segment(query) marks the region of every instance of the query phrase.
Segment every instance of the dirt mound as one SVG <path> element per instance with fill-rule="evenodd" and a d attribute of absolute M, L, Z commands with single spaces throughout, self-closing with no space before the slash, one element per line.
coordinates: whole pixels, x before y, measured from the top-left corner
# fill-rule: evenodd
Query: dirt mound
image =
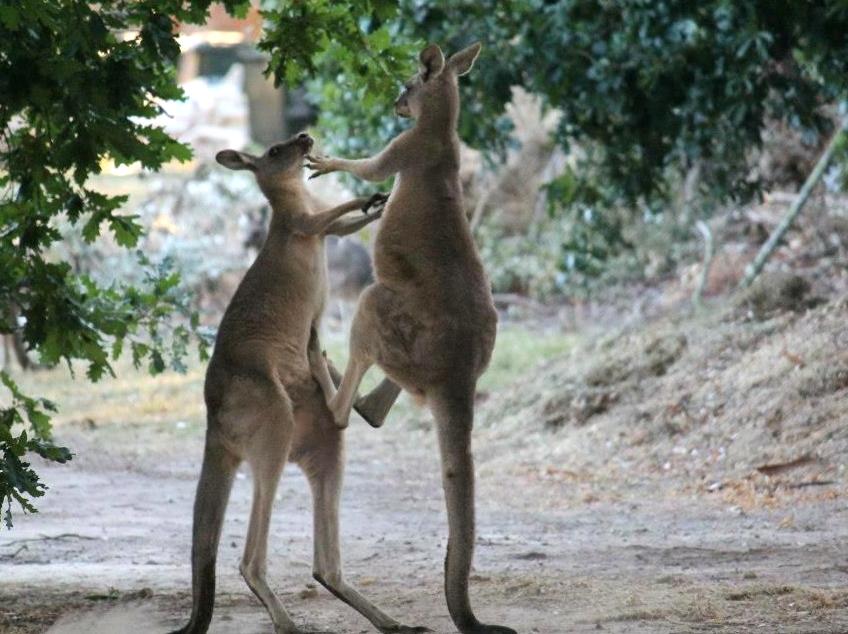
<path fill-rule="evenodd" d="M 483 460 L 512 460 L 522 470 L 533 464 L 544 477 L 562 477 L 577 482 L 603 482 L 612 496 L 616 487 L 646 482 L 667 484 L 669 488 L 731 493 L 740 499 L 763 494 L 773 499 L 776 490 L 810 491 L 818 495 L 845 494 L 848 435 L 848 296 L 809 308 L 808 285 L 791 276 L 767 279 L 734 307 L 707 316 L 665 319 L 588 343 L 564 358 L 548 363 L 511 388 L 491 397 L 481 410 L 481 425 L 495 447 Z"/>
<path fill-rule="evenodd" d="M 547 396 L 542 409 L 545 424 L 549 427 L 559 427 L 566 424 L 584 424 L 593 417 L 607 411 L 619 398 L 622 393 L 630 389 L 644 378 L 662 376 L 681 355 L 687 344 L 686 337 L 678 332 L 667 335 L 653 335 L 646 338 L 638 336 L 626 337 L 621 340 L 608 340 L 599 346 L 598 357 L 576 381 L 563 384 L 562 389 Z"/>
<path fill-rule="evenodd" d="M 748 316 L 760 320 L 777 313 L 788 311 L 793 311 L 797 312 L 815 306 L 823 301 L 818 298 L 810 296 L 811 286 L 810 282 L 803 277 L 796 274 L 785 272 L 769 272 L 762 275 L 747 289 L 737 297 L 735 303 L 737 307 L 747 311 Z"/>

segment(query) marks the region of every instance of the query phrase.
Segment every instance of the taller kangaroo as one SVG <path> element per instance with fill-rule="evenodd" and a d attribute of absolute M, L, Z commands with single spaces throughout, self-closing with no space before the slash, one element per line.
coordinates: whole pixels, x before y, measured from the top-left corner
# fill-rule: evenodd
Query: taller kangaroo
<path fill-rule="evenodd" d="M 308 156 L 314 175 L 344 170 L 369 181 L 380 181 L 397 174 L 375 242 L 375 282 L 362 293 L 352 325 L 349 361 L 341 384 L 328 403 L 338 425 L 345 427 L 362 377 L 371 365 L 377 363 L 391 380 L 426 402 L 436 419 L 449 524 L 449 536 L 445 567 L 445 590 L 448 609 L 456 626 L 463 634 L 516 634 L 509 627 L 480 624 L 471 607 L 467 589 L 475 539 L 474 478 L 471 439 L 476 382 L 489 363 L 495 341 L 497 317 L 487 279 L 463 211 L 459 169 L 459 139 L 456 131 L 459 109 L 458 77 L 470 71 L 481 47 L 477 43 L 446 59 L 438 46 L 430 45 L 419 54 L 420 70 L 407 84 L 394 106 L 398 115 L 415 118 L 415 126 L 399 135 L 375 157 L 358 160 Z"/>
<path fill-rule="evenodd" d="M 277 483 L 287 460 L 297 463 L 304 470 L 312 490 L 314 514 L 314 577 L 331 592 L 360 612 L 383 633 L 415 633 L 425 629 L 403 626 L 377 608 L 343 580 L 340 559 L 338 508 L 343 466 L 343 435 L 334 423 L 322 390 L 312 377 L 327 367 L 311 367 L 309 359 L 322 358 L 316 334 L 327 294 L 324 235 L 346 235 L 377 219 L 380 211 L 344 218 L 350 212 L 381 204 L 384 195 L 357 199 L 325 211 L 319 211 L 303 185 L 303 160 L 313 143 L 309 135 L 303 134 L 273 146 L 261 157 L 226 149 L 217 155 L 217 161 L 228 168 L 253 172 L 273 211 L 267 238 L 232 299 L 222 320 L 204 384 L 208 423 L 203 463 L 195 502 L 192 552 L 193 600 L 190 622 L 176 634 L 205 634 L 210 624 L 214 604 L 216 555 L 226 506 L 237 467 L 243 460 L 249 463 L 254 479 L 254 493 L 246 544 L 240 570 L 246 582 L 270 613 L 276 634 L 302 634 L 266 581 L 266 559 L 269 524 Z"/>

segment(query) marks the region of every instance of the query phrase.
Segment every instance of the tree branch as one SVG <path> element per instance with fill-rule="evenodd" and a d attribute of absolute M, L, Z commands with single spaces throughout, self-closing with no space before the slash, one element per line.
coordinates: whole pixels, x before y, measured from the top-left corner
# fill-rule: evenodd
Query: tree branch
<path fill-rule="evenodd" d="M 759 274 L 783 237 L 790 228 L 803 209 L 811 193 L 823 175 L 831 160 L 837 148 L 846 136 L 848 129 L 848 120 L 844 120 L 832 138 L 813 170 L 808 177 L 794 202 L 780 223 L 760 250 L 752 263 L 746 267 L 745 275 L 739 285 L 740 289 L 750 286 Z"/>
<path fill-rule="evenodd" d="M 708 280 L 709 273 L 714 255 L 714 242 L 712 232 L 707 224 L 703 221 L 699 220 L 696 224 L 696 228 L 704 240 L 704 259 L 703 268 L 697 284 L 692 296 L 692 302 L 693 306 L 696 310 L 700 309 L 702 296 Z"/>

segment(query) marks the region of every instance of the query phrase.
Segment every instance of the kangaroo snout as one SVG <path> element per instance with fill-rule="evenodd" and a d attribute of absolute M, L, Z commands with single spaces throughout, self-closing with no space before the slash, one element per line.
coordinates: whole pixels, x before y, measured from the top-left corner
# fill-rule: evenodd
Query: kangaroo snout
<path fill-rule="evenodd" d="M 314 143 L 314 139 L 308 134 L 304 132 L 300 132 L 296 137 L 296 142 L 303 146 L 307 152 L 312 148 Z"/>
<path fill-rule="evenodd" d="M 407 98 L 404 96 L 400 96 L 394 103 L 394 107 L 395 113 L 399 116 L 407 118 L 411 117 L 411 113 L 409 107 Z"/>

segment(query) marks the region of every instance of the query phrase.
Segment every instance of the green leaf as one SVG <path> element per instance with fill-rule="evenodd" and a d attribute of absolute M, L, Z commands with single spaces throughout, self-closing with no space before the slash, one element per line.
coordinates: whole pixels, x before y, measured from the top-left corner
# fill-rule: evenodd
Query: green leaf
<path fill-rule="evenodd" d="M 3 26 L 12 31 L 16 31 L 20 24 L 21 16 L 19 10 L 13 6 L 5 5 L 0 5 L 0 22 L 2 22 Z"/>
<path fill-rule="evenodd" d="M 391 42 L 391 37 L 387 29 L 384 27 L 372 33 L 368 38 L 371 46 L 376 52 L 382 52 L 384 49 L 388 48 Z"/>
<path fill-rule="evenodd" d="M 121 246 L 129 248 L 136 246 L 139 238 L 143 232 L 143 228 L 136 220 L 138 215 L 113 215 L 109 217 L 110 227 L 114 234 L 117 243 Z"/>

